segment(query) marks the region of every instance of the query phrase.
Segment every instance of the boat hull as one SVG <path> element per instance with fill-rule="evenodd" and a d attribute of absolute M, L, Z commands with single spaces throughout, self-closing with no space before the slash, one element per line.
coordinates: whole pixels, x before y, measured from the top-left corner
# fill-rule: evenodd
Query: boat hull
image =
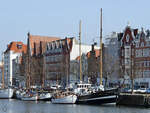
<path fill-rule="evenodd" d="M 116 103 L 117 97 L 117 93 L 115 91 L 117 90 L 109 90 L 107 91 L 100 91 L 98 92 L 85 95 L 82 95 L 78 96 L 77 102 L 75 103 L 80 104 L 92 104 L 99 105 L 103 104 Z"/>
<path fill-rule="evenodd" d="M 39 95 L 38 100 L 43 101 L 50 101 L 52 97 L 51 93 L 46 93 L 48 94 L 41 95 L 43 94 Z"/>
<path fill-rule="evenodd" d="M 0 99 L 9 99 L 13 97 L 14 91 L 14 90 L 10 88 L 8 89 L 1 89 L 0 92 Z"/>
<path fill-rule="evenodd" d="M 74 104 L 76 101 L 77 100 L 77 96 L 75 95 L 70 95 L 66 96 L 62 98 L 56 98 L 58 99 L 52 98 L 51 101 L 52 103 L 57 104 Z"/>
<path fill-rule="evenodd" d="M 38 97 L 36 96 L 32 96 L 34 97 L 22 97 L 21 100 L 26 101 L 37 101 L 38 99 Z"/>

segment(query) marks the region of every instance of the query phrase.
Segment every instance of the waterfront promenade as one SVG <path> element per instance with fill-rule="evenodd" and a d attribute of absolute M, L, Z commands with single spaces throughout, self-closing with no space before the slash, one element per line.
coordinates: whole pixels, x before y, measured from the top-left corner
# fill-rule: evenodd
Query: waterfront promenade
<path fill-rule="evenodd" d="M 37 102 L 33 101 L 29 102 L 23 101 L 13 99 L 7 100 L 9 99 L 1 99 L 0 102 L 0 113 L 149 113 L 150 111 L 150 109 L 146 108 L 129 107 L 125 107 L 121 106 L 120 107 L 113 104 L 109 105 L 93 106 L 95 105 L 80 105 L 72 104 L 74 105 L 64 104 L 51 104 L 51 102 L 41 102 L 43 101 Z"/>

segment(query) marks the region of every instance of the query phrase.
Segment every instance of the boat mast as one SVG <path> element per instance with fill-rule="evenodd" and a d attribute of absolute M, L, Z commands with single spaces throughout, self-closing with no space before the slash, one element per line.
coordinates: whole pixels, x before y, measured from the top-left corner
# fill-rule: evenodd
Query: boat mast
<path fill-rule="evenodd" d="M 103 50 L 102 43 L 102 7 L 101 9 L 100 22 L 100 52 L 99 50 L 100 54 L 100 85 L 102 85 L 102 81 L 103 71 L 103 61 L 102 63 L 103 58 L 102 53 L 103 55 L 102 50 Z"/>
<path fill-rule="evenodd" d="M 30 59 L 28 54 L 28 79 L 27 84 L 28 82 L 28 87 L 30 90 Z"/>
<path fill-rule="evenodd" d="M 4 64 L 3 53 L 2 54 L 2 86 L 3 90 L 5 86 L 4 79 Z"/>
<path fill-rule="evenodd" d="M 28 33 L 28 41 L 29 49 L 28 47 L 29 51 L 28 49 L 27 60 L 27 78 L 28 76 L 27 83 L 27 85 L 28 83 L 27 88 L 30 89 L 30 79 L 31 81 L 30 73 L 31 75 L 30 70 L 30 57 L 31 51 L 30 46 L 30 42 L 29 37 L 30 39 L 30 33 Z"/>
<path fill-rule="evenodd" d="M 42 83 L 42 88 L 44 88 L 45 80 L 45 59 L 43 54 L 43 70 Z"/>
<path fill-rule="evenodd" d="M 80 82 L 82 82 L 82 68 L 81 55 L 81 21 L 80 19 L 79 26 L 79 52 L 80 64 Z"/>

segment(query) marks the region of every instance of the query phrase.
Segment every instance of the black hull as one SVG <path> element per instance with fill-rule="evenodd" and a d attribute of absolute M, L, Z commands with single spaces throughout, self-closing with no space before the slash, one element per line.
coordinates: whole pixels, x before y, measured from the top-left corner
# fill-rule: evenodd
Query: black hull
<path fill-rule="evenodd" d="M 44 99 L 38 99 L 38 101 L 51 101 L 51 98 L 46 98 Z"/>
<path fill-rule="evenodd" d="M 82 95 L 78 96 L 78 98 L 76 102 L 78 104 L 87 104 L 98 105 L 112 103 L 116 103 L 117 97 L 117 92 L 118 90 L 117 89 L 113 89 L 113 90 L 100 91 L 95 93 L 93 93 L 86 95 Z"/>

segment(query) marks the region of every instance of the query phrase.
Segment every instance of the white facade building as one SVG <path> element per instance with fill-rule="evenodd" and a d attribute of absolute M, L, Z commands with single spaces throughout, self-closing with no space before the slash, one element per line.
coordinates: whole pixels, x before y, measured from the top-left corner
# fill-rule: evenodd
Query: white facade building
<path fill-rule="evenodd" d="M 13 66 L 13 61 L 16 60 L 18 61 L 18 64 L 20 62 L 21 58 L 23 52 L 26 52 L 26 45 L 25 45 L 21 42 L 11 42 L 8 46 L 7 50 L 4 52 L 4 71 L 5 85 L 10 86 L 14 85 L 13 84 L 13 80 L 15 75 L 12 74 L 14 74 L 13 71 L 13 70 L 17 70 L 12 68 L 16 68 Z"/>

